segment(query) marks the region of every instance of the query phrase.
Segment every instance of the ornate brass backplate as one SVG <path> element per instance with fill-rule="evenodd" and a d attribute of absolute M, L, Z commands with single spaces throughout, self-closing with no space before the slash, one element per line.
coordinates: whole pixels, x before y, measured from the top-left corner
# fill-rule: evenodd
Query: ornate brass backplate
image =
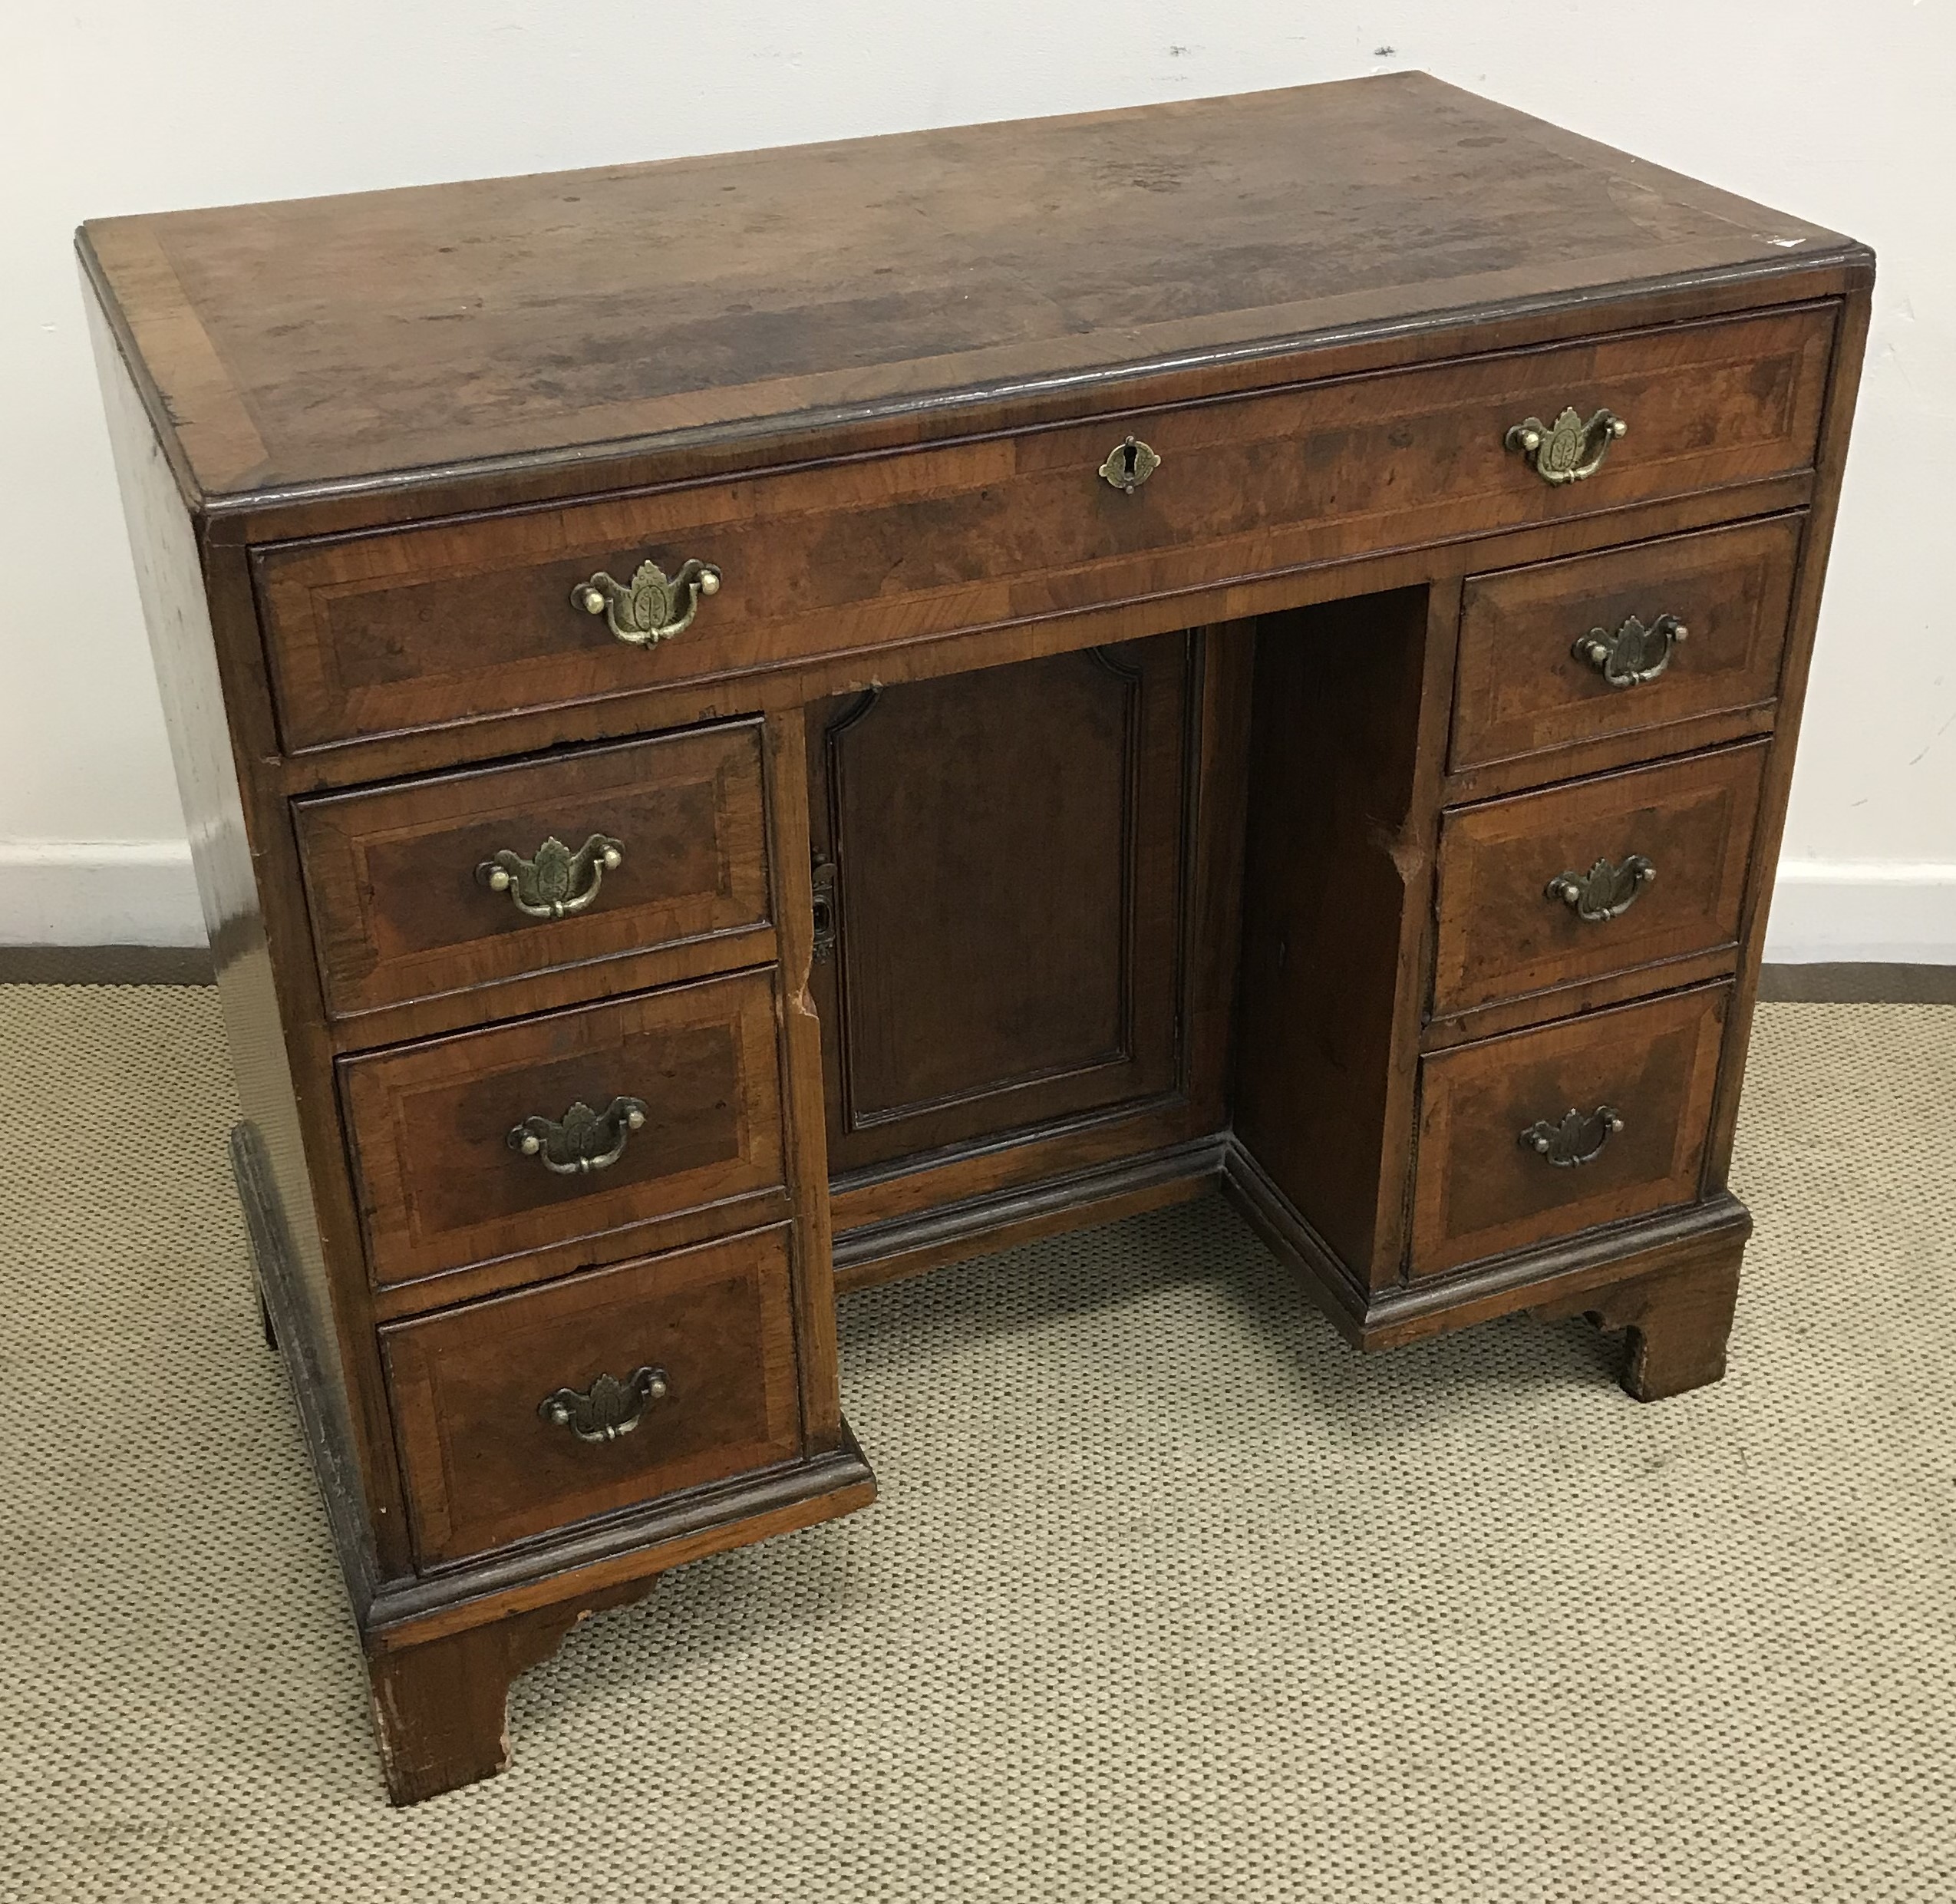
<path fill-rule="evenodd" d="M 537 1157 L 554 1174 L 578 1175 L 607 1169 L 622 1155 L 632 1132 L 642 1128 L 648 1115 L 647 1105 L 636 1097 L 618 1096 L 601 1113 L 580 1101 L 572 1104 L 560 1121 L 532 1115 L 508 1131 L 506 1142 L 519 1154 Z"/>
<path fill-rule="evenodd" d="M 566 1427 L 582 1441 L 599 1443 L 615 1440 L 633 1431 L 642 1418 L 646 1403 L 664 1399 L 670 1391 L 668 1378 L 665 1368 L 641 1365 L 622 1381 L 608 1373 L 599 1374 L 588 1390 L 580 1391 L 566 1387 L 557 1390 L 539 1402 L 536 1413 L 545 1421 Z"/>
<path fill-rule="evenodd" d="M 1612 1135 L 1624 1128 L 1625 1120 L 1620 1114 L 1605 1104 L 1586 1115 L 1572 1107 L 1557 1121 L 1540 1120 L 1520 1132 L 1520 1142 L 1557 1167 L 1579 1166 L 1595 1160 Z"/>
<path fill-rule="evenodd" d="M 1673 615 L 1662 614 L 1648 626 L 1633 614 L 1613 634 L 1602 627 L 1593 628 L 1574 645 L 1573 654 L 1593 668 L 1611 688 L 1622 688 L 1654 681 L 1666 672 L 1675 647 L 1685 642 L 1689 634 L 1686 625 Z"/>
<path fill-rule="evenodd" d="M 508 892 L 518 912 L 533 919 L 556 919 L 583 911 L 596 899 L 605 871 L 616 871 L 622 864 L 622 843 L 609 837 L 594 833 L 574 854 L 555 836 L 546 839 L 532 860 L 526 860 L 510 849 L 503 849 L 476 868 L 477 879 L 493 892 Z"/>
<path fill-rule="evenodd" d="M 1591 477 L 1601 467 L 1611 443 L 1627 434 L 1628 423 L 1606 408 L 1599 410 L 1585 423 L 1573 408 L 1565 408 L 1552 427 L 1532 415 L 1506 431 L 1506 447 L 1520 454 L 1545 483 L 1557 486 Z"/>
<path fill-rule="evenodd" d="M 648 648 L 679 634 L 692 623 L 701 597 L 717 593 L 721 584 L 721 572 L 714 566 L 690 558 L 670 579 L 653 560 L 642 562 L 627 586 L 602 571 L 572 588 L 570 598 L 572 606 L 590 615 L 605 614 L 613 636 L 629 645 Z"/>
<path fill-rule="evenodd" d="M 1626 913 L 1657 875 L 1654 863 L 1641 854 L 1632 854 L 1620 864 L 1614 864 L 1606 857 L 1598 859 L 1586 873 L 1562 873 L 1549 881 L 1545 891 L 1549 899 L 1563 902 L 1585 922 L 1601 922 L 1615 919 Z"/>

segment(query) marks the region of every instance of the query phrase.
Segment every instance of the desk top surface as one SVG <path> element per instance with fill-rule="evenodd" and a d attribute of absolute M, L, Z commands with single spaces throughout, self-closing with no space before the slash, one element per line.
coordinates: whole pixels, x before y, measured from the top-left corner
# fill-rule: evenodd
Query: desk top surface
<path fill-rule="evenodd" d="M 1278 354 L 1387 330 L 1740 271 L 1865 254 L 1846 239 L 1415 73 L 1094 114 L 588 170 L 91 222 L 81 246 L 135 341 L 190 481 L 207 497 L 266 496 L 552 453 L 609 455 L 671 442 L 754 439 L 978 398 L 1080 388 L 1190 362 Z"/>

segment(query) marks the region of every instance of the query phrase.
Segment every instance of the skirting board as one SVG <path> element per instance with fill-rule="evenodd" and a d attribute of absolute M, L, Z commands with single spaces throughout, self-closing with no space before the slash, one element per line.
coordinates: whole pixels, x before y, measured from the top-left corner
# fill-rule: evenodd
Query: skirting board
<path fill-rule="evenodd" d="M 130 947 L 193 949 L 205 947 L 207 935 L 187 842 L 182 840 L 57 842 L 0 840 L 0 877 L 8 895 L 8 917 L 2 928 L 9 949 Z"/>
<path fill-rule="evenodd" d="M 1767 965 L 1815 962 L 1956 965 L 1956 863 L 1786 860 L 1780 865 L 1769 920 L 1764 958 Z"/>

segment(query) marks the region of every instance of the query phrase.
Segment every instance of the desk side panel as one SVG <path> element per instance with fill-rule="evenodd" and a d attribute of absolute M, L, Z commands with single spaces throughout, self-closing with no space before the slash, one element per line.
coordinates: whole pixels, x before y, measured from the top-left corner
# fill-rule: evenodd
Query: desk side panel
<path fill-rule="evenodd" d="M 236 763 L 252 757 L 239 735 L 236 693 L 226 692 L 197 533 L 113 332 L 92 295 L 86 298 L 111 442 L 213 962 L 243 1122 L 233 1147 L 257 1262 L 287 1359 L 356 1614 L 362 1612 L 387 1562 L 374 1549 L 373 1515 L 387 1511 L 396 1483 L 384 1417 L 363 1416 L 348 1382 L 349 1339 L 362 1354 L 372 1339 L 338 1312 L 329 1279 L 258 875 L 257 837 L 267 820 L 282 825 L 283 804 L 270 789 L 253 790 Z"/>
<path fill-rule="evenodd" d="M 1723 1190 L 1727 1180 L 1770 912 L 1828 560 L 1859 391 L 1871 314 L 1872 266 L 1862 286 L 1839 304 L 1816 474 L 1816 487 L 1800 549 L 1792 614 L 1779 686 L 1777 714 L 1761 794 L 1760 819 L 1740 931 L 1740 953 L 1705 1173 L 1706 1193 Z"/>

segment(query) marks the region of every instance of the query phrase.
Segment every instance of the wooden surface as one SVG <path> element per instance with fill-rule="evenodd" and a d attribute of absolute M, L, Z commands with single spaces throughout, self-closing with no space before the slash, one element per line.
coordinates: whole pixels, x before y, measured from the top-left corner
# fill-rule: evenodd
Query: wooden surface
<path fill-rule="evenodd" d="M 1484 1041 L 1424 1060 L 1410 1244 L 1411 1273 L 1430 1276 L 1481 1259 L 1695 1199 L 1699 1193 L 1730 988 L 1716 985 Z M 1519 1133 L 1539 1120 L 1557 1121 L 1572 1107 L 1586 1117 L 1608 1104 L 1625 1120 L 1589 1163 L 1559 1167 L 1522 1143 Z"/>
<path fill-rule="evenodd" d="M 532 1279 L 652 1247 L 648 1226 L 697 1211 L 724 1230 L 764 1219 L 750 1200 L 781 1191 L 784 1169 L 773 975 L 761 972 L 678 987 L 352 1059 L 342 1065 L 343 1088 L 374 1280 L 383 1287 L 496 1263 L 509 1280 Z M 641 1098 L 647 1110 L 643 1128 L 629 1133 L 618 1160 L 600 1172 L 560 1176 L 509 1147 L 508 1133 L 533 1115 L 560 1121 L 575 1102 L 601 1112 L 618 1096 Z"/>
<path fill-rule="evenodd" d="M 888 690 L 812 709 L 810 801 L 816 855 L 835 866 L 835 949 L 812 975 L 826 1038 L 830 1161 L 835 1173 L 1166 1092 L 1177 1079 L 1190 643 L 1170 635 L 1119 649 L 1094 650 Z"/>
<path fill-rule="evenodd" d="M 1756 742 L 1479 805 L 1447 815 L 1441 827 L 1433 1012 L 1451 1016 L 1502 1001 L 1537 994 L 1541 1016 L 1555 1010 L 1560 988 L 1661 961 L 1735 949 L 1751 853 L 1766 744 Z M 1621 868 L 1634 856 L 1648 861 L 1654 876 L 1617 919 L 1587 920 L 1547 889 L 1562 873 L 1582 877 L 1601 859 Z"/>
<path fill-rule="evenodd" d="M 1776 695 L 1802 520 L 1790 516 L 1468 579 L 1465 589 L 1450 764 L 1457 771 L 1519 756 L 1534 757 L 1533 779 L 1557 778 L 1570 746 L 1609 731 L 1635 734 L 1647 752 L 1666 747 L 1670 738 L 1652 731 L 1696 717 L 1768 706 Z M 1688 634 L 1657 679 L 1615 688 L 1574 651 L 1593 628 L 1613 632 L 1633 615 L 1648 627 L 1667 614 L 1683 621 Z"/>
<path fill-rule="evenodd" d="M 1816 464 L 1816 499 L 1803 532 L 1770 755 L 1762 794 L 1761 815 L 1741 931 L 1742 956 L 1733 989 L 1727 1058 L 1721 1071 L 1706 1176 L 1708 1187 L 1723 1189 L 1729 1171 L 1773 880 L 1785 826 L 1796 747 L 1814 650 L 1820 606 L 1872 312 L 1872 295 L 1860 295 L 1844 301 L 1837 320 L 1836 341 Z"/>
<path fill-rule="evenodd" d="M 1342 557 L 1385 545 L 1429 543 L 1799 471 L 1812 462 L 1832 327 L 1830 307 L 1808 306 L 1144 413 L 1099 422 L 513 515 L 274 548 L 253 557 L 285 740 L 295 751 L 525 707 L 543 708 L 887 645 Z M 671 575 L 691 558 L 716 564 L 724 579 L 684 632 L 649 651 L 622 643 L 572 602 L 573 591 L 599 569 L 623 580 L 648 557 Z M 1565 407 L 1621 414 L 1631 431 L 1585 482 L 1547 485 L 1504 441 L 1510 426 Z M 1130 496 L 1097 474 L 1124 430 L 1139 433 L 1162 456 L 1161 467 Z"/>
<path fill-rule="evenodd" d="M 1581 1312 L 1605 1329 L 1625 1331 L 1629 1338 L 1623 1385 L 1640 1401 L 1660 1401 L 1720 1379 L 1725 1372 L 1727 1345 L 1738 1292 L 1740 1248 L 1734 1246 L 1714 1254 L 1702 1264 L 1624 1281 L 1600 1290 L 1588 1291 L 1538 1306 L 1534 1313 L 1546 1321 Z"/>
<path fill-rule="evenodd" d="M 846 418 L 1045 382 L 1116 375 L 1189 355 L 1272 351 L 1297 340 L 1482 309 L 1564 302 L 1588 290 L 1746 271 L 1770 273 L 1857 250 L 1842 239 L 1414 73 L 1330 85 L 795 149 L 90 223 L 83 233 L 138 343 L 197 490 L 210 497 L 323 484 L 444 464 Z"/>
<path fill-rule="evenodd" d="M 1228 1122 L 1245 805 L 1253 626 L 1241 622 L 1195 631 L 1186 770 L 1174 773 L 1165 734 L 1143 749 L 1149 768 L 1131 803 L 1141 861 L 1163 874 L 1177 821 L 1183 829 L 1179 945 L 1143 949 L 1139 977 L 1159 985 L 1172 958 L 1176 967 L 1173 1010 L 1182 1025 L 1175 1066 L 1155 1094 L 1134 1091 L 1128 1064 L 1098 1074 L 1111 1093 L 1097 1107 L 1064 1114 L 1015 1132 L 1000 1117 L 991 1130 L 928 1154 L 856 1166 L 833 1179 L 831 1206 L 845 1280 L 852 1285 L 1008 1242 L 1015 1234 L 1050 1234 L 1069 1203 L 1084 1221 L 1103 1205 L 1126 1206 L 1215 1176 L 1217 1137 Z M 1044 824 L 1000 877 L 1047 882 L 1048 861 L 1064 856 L 1069 808 L 1033 787 L 1012 787 L 1007 794 L 1021 823 Z M 1143 658 L 1143 727 L 1154 728 L 1180 640 L 1148 647 Z M 932 754 L 909 763 L 913 799 L 945 807 L 944 792 L 924 784 L 940 774 L 955 783 L 966 770 Z M 980 965 L 981 982 L 994 998 L 1032 982 L 1034 970 L 994 976 Z M 826 1010 L 825 1054 L 833 1062 L 839 1037 L 833 1002 Z M 949 998 L 933 1007 L 940 1026 L 955 1026 L 960 1006 Z M 1140 918 L 1166 903 L 1160 891 L 1136 896 Z M 958 949 L 961 959 L 983 961 L 981 947 Z M 1179 815 L 1166 795 L 1182 784 Z M 1026 958 L 1035 971 L 1044 949 L 1034 945 Z M 1061 915 L 1057 929 L 1078 932 Z"/>
<path fill-rule="evenodd" d="M 355 1615 L 363 1619 L 381 1581 L 408 1566 L 405 1520 L 350 1199 L 344 1203 L 343 1142 L 326 1065 L 305 1067 L 304 1027 L 317 1015 L 316 982 L 299 892 L 283 801 L 247 764 L 272 757 L 269 698 L 260 687 L 263 654 L 254 621 L 237 614 L 236 568 L 212 573 L 141 406 L 137 375 L 122 358 L 103 313 L 91 303 L 90 318 L 120 487 L 219 995 L 259 1206 L 255 1236 L 285 1272 L 281 1347 L 295 1387 L 305 1390 L 302 1417 Z"/>
<path fill-rule="evenodd" d="M 750 932 L 770 925 L 759 724 L 750 723 L 605 748 L 544 762 L 455 775 L 295 804 L 294 810 L 328 1011 L 341 1018 L 405 1001 L 441 1000 L 421 1015 L 422 1029 L 465 1025 L 487 1009 L 520 1010 L 529 998 L 498 993 L 499 983 L 601 960 L 618 962 L 680 942 L 722 939 L 717 962 L 728 967 L 766 959 Z M 477 870 L 505 848 L 531 860 L 549 837 L 576 851 L 594 834 L 616 840 L 622 863 L 600 877 L 591 904 L 562 918 L 536 919 L 483 883 Z"/>
<path fill-rule="evenodd" d="M 830 1206 L 821 1075 L 820 1031 L 809 986 L 814 926 L 809 823 L 804 793 L 806 778 L 805 735 L 800 720 L 771 723 L 766 752 L 770 849 L 773 870 L 780 967 L 776 998 L 777 1054 L 787 1127 L 788 1187 L 796 1225 L 793 1282 L 804 1432 L 810 1450 L 825 1456 L 839 1452 L 847 1438 L 840 1407 Z"/>
<path fill-rule="evenodd" d="M 825 147 L 94 224 L 81 236 L 140 565 L 239 1060 L 253 1238 L 361 1619 L 393 1789 L 422 1797 L 499 1764 L 503 1688 L 580 1612 L 632 1595 L 662 1567 L 860 1505 L 871 1484 L 839 1406 L 833 1288 L 1192 1193 L 1219 1177 L 1355 1341 L 1384 1345 L 1530 1305 L 1580 1304 L 1632 1333 L 1631 1388 L 1655 1396 L 1717 1378 L 1747 1222 L 1723 1175 L 1872 278 L 1865 249 L 1409 74 L 1380 81 Z M 537 1392 L 585 1384 L 643 1337 L 689 1367 L 695 1427 L 596 1451 L 536 1449 Z M 618 836 L 625 856 L 589 912 L 533 927 L 471 882 L 490 853 Z M 571 603 L 573 583 L 694 556 L 724 580 L 675 639 L 629 647 Z M 507 1149 L 513 1124 L 638 1094 L 651 1114 L 610 1171 L 573 1181 Z M 1509 426 L 1568 405 L 1629 425 L 1585 480 L 1552 487 L 1506 445 Z M 1611 691 L 1571 651 L 1591 628 L 1670 612 L 1692 628 L 1661 679 Z M 1661 879 L 1621 921 L 1578 928 L 1542 892 L 1550 876 L 1642 850 Z M 1592 1163 L 1559 1171 L 1519 1143 L 1523 1125 L 1603 1101 L 1626 1120 Z M 1097 474 L 1130 432 L 1163 457 L 1132 495 Z M 816 862 L 838 868 L 836 954 L 815 957 Z"/>
<path fill-rule="evenodd" d="M 375 1647 L 368 1657 L 371 1712 L 391 1803 L 407 1806 L 503 1770 L 508 1763 L 507 1700 L 510 1684 L 520 1671 L 550 1656 L 582 1610 L 552 1605 L 427 1643 L 402 1648 Z"/>
<path fill-rule="evenodd" d="M 389 1326 L 382 1336 L 419 1556 L 427 1564 L 446 1562 L 602 1513 L 795 1458 L 803 1447 L 785 1227 L 570 1278 Z M 645 1402 L 639 1424 L 615 1440 L 591 1443 L 539 1414 L 540 1403 L 561 1388 L 584 1391 L 605 1373 L 622 1382 L 642 1365 L 663 1370 L 668 1393 Z"/>
<path fill-rule="evenodd" d="M 1407 1037 L 1431 883 L 1439 724 L 1444 718 L 1446 620 L 1435 631 L 1428 591 L 1413 589 L 1260 620 L 1257 629 L 1241 998 L 1233 1114 L 1237 1136 L 1286 1196 L 1304 1209 L 1361 1284 L 1395 1279 L 1410 1110 L 1404 1100 L 1414 1050 Z"/>

